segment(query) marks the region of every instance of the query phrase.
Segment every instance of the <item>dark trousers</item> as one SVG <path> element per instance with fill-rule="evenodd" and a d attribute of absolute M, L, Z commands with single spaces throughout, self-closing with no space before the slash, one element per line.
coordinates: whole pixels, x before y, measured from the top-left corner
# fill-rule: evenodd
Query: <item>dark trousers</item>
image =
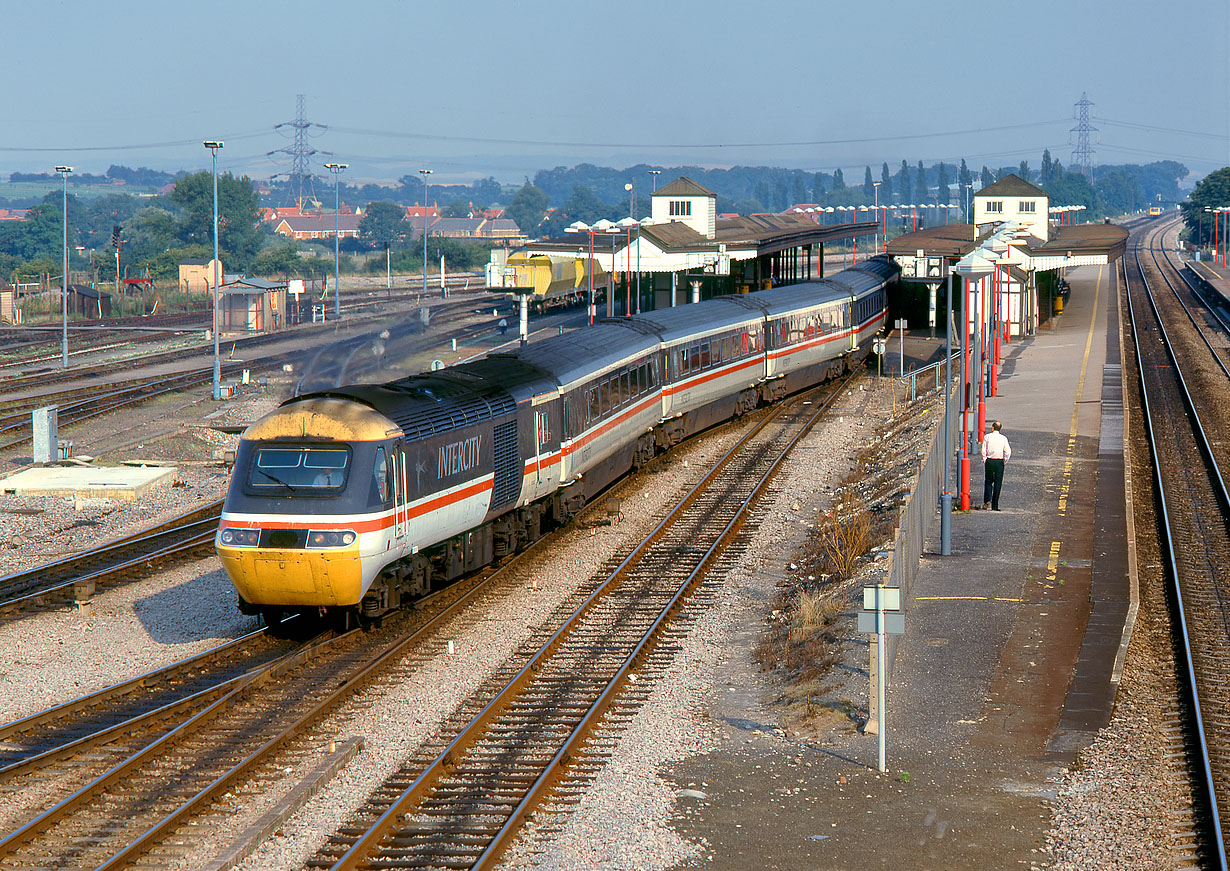
<path fill-rule="evenodd" d="M 1005 463 L 1004 459 L 995 459 L 987 458 L 984 464 L 984 504 L 990 502 L 993 510 L 999 510 L 999 498 L 1002 486 Z"/>

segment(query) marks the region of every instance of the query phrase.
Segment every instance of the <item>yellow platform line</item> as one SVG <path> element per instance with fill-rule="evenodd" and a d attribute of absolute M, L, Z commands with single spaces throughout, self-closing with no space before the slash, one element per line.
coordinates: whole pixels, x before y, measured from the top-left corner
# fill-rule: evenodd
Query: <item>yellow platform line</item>
<path fill-rule="evenodd" d="M 974 596 L 923 596 L 915 597 L 915 601 L 948 601 L 961 600 L 984 601 L 996 601 L 1022 603 L 1024 600 L 1020 598 L 984 596 Z"/>

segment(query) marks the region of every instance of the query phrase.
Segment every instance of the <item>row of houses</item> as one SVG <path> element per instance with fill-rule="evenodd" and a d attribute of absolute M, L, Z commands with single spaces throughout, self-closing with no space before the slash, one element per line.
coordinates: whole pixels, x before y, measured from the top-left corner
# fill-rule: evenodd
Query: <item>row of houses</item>
<path fill-rule="evenodd" d="M 425 228 L 429 235 L 463 239 L 477 239 L 517 244 L 524 242 L 524 237 L 515 222 L 504 216 L 503 209 L 472 210 L 469 217 L 442 217 L 437 206 L 416 205 L 405 207 L 406 234 L 412 237 L 422 237 Z M 304 212 L 297 208 L 264 209 L 264 218 L 278 235 L 300 241 L 332 239 L 335 235 L 340 239 L 358 237 L 362 214 L 362 209 L 347 211 L 343 205 L 337 214 L 318 212 Z"/>

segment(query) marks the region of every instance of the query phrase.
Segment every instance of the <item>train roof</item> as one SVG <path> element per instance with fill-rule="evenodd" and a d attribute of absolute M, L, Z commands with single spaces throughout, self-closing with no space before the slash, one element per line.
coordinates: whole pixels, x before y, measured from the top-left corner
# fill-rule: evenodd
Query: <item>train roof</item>
<path fill-rule="evenodd" d="M 758 320 L 761 316 L 759 311 L 750 311 L 731 298 L 721 297 L 696 304 L 690 304 L 647 312 L 630 319 L 634 323 L 633 327 L 655 332 L 663 342 L 668 343 L 700 333 L 708 333 Z"/>
<path fill-rule="evenodd" d="M 742 295 L 726 297 L 750 308 L 755 307 L 767 315 L 771 316 L 833 301 L 849 299 L 851 295 L 858 296 L 880 287 L 896 273 L 896 266 L 883 258 L 876 258 L 856 267 L 848 268 L 829 277 Z"/>
<path fill-rule="evenodd" d="M 658 342 L 657 336 L 639 331 L 626 321 L 609 320 L 530 344 L 506 354 L 491 355 L 490 359 L 511 358 L 549 373 L 564 387 L 580 379 L 589 377 L 626 360 L 656 349 Z"/>
<path fill-rule="evenodd" d="M 488 358 L 379 385 L 355 385 L 307 394 L 288 401 L 286 405 L 305 400 L 325 398 L 349 399 L 369 406 L 397 424 L 408 439 L 414 440 L 513 413 L 517 405 L 516 394 L 524 392 L 523 385 L 544 381 L 545 375 L 542 369 L 514 359 Z"/>

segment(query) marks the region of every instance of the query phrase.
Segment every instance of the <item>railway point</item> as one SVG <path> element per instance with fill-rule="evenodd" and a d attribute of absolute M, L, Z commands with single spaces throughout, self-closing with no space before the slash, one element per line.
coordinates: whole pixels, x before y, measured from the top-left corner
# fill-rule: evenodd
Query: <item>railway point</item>
<path fill-rule="evenodd" d="M 1038 862 L 1051 817 L 1046 803 L 1063 771 L 1109 719 L 1136 603 L 1136 586 L 1128 574 L 1129 529 L 1125 509 L 1116 266 L 1086 266 L 1069 272 L 1072 288 L 1069 306 L 1034 336 L 1012 340 L 1000 368 L 998 396 L 989 399 L 987 421 L 1000 420 L 1012 447 L 999 511 L 954 511 L 951 556 L 940 556 L 938 518 L 934 519 L 911 594 L 888 696 L 886 717 L 887 773 L 877 772 L 877 735 L 862 732 L 811 743 L 747 718 L 754 701 L 735 690 L 711 712 L 723 735 L 720 750 L 678 764 L 670 773 L 678 786 L 708 782 L 706 803 L 683 801 L 674 822 L 683 836 L 707 840 L 713 868 L 877 867 L 1026 868 Z M 982 472 L 978 461 L 971 476 L 972 504 L 981 505 Z M 929 342 L 907 342 L 907 358 L 928 355 Z M 754 676 L 719 675 L 735 687 Z"/>

